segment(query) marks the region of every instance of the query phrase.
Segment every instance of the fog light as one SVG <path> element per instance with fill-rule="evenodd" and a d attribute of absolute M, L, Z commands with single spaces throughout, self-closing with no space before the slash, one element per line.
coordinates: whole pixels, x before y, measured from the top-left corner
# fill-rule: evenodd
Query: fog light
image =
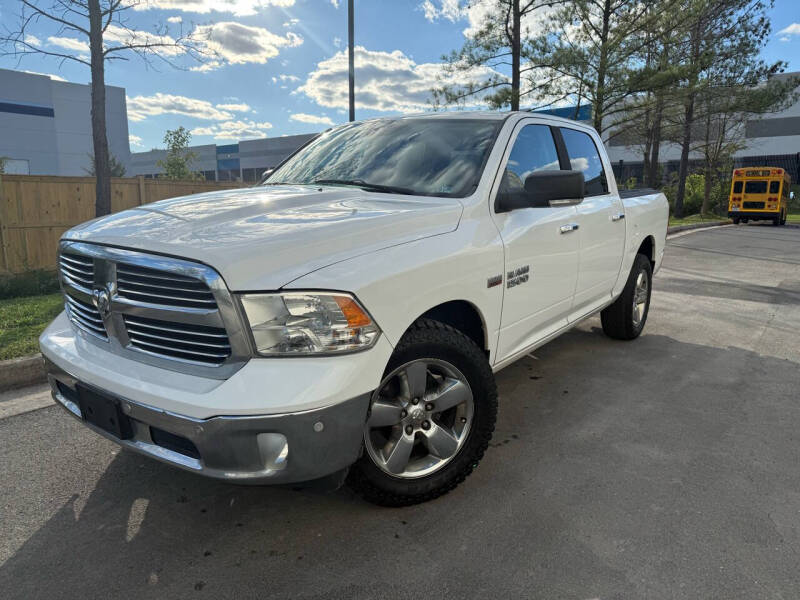
<path fill-rule="evenodd" d="M 257 442 L 263 462 L 266 468 L 273 471 L 283 470 L 286 466 L 289 452 L 287 440 L 285 436 L 279 433 L 262 433 L 257 435 Z"/>

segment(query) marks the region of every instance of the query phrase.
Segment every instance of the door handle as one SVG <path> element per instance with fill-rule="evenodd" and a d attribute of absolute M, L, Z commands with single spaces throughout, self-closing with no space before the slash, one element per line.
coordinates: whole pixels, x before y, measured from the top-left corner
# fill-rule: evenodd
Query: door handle
<path fill-rule="evenodd" d="M 615 222 L 621 220 L 625 218 L 625 214 L 623 213 L 619 213 L 611 216 L 611 220 Z"/>
<path fill-rule="evenodd" d="M 560 232 L 561 234 L 568 233 L 573 231 L 578 230 L 579 226 L 578 224 L 572 223 L 570 224 L 562 225 L 560 228 Z"/>

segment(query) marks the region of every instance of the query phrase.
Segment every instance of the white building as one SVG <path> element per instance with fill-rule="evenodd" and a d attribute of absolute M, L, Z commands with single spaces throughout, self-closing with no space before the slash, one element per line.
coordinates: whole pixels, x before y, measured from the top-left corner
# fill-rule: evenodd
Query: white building
<path fill-rule="evenodd" d="M 90 89 L 88 85 L 70 83 L 53 79 L 48 76 L 4 69 L 0 69 L 0 157 L 4 157 L 7 173 L 42 175 L 58 175 L 85 176 L 90 165 L 93 148 L 90 112 Z M 107 134 L 110 151 L 122 164 L 128 164 L 130 157 L 125 89 L 106 85 Z"/>

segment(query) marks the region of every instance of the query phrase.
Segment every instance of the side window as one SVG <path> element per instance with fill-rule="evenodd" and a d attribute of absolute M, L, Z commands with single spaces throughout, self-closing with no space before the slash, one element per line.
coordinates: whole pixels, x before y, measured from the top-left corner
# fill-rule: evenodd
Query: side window
<path fill-rule="evenodd" d="M 734 194 L 738 194 L 742 193 L 743 183 L 740 179 L 739 181 L 735 181 L 733 185 L 733 192 Z"/>
<path fill-rule="evenodd" d="M 534 172 L 546 170 L 560 170 L 559 159 L 552 133 L 549 127 L 544 125 L 527 125 L 522 128 L 517 137 L 508 160 L 503 176 L 500 191 L 505 193 L 523 191 L 526 177 Z"/>
<path fill-rule="evenodd" d="M 769 194 L 778 194 L 780 189 L 780 181 L 774 180 L 770 182 Z"/>
<path fill-rule="evenodd" d="M 585 196 L 594 196 L 608 193 L 608 185 L 600 155 L 592 138 L 587 134 L 577 130 L 566 128 L 561 128 L 561 132 L 566 148 L 572 170 L 582 171 L 585 179 Z"/>

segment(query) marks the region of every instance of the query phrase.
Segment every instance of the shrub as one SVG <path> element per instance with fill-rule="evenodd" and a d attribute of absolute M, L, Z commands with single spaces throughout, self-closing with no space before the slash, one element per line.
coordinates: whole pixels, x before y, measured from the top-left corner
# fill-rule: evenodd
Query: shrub
<path fill-rule="evenodd" d="M 55 272 L 43 270 L 33 270 L 21 274 L 0 276 L 0 299 L 28 296 L 34 296 L 53 293 L 59 291 L 59 285 L 58 278 Z"/>

